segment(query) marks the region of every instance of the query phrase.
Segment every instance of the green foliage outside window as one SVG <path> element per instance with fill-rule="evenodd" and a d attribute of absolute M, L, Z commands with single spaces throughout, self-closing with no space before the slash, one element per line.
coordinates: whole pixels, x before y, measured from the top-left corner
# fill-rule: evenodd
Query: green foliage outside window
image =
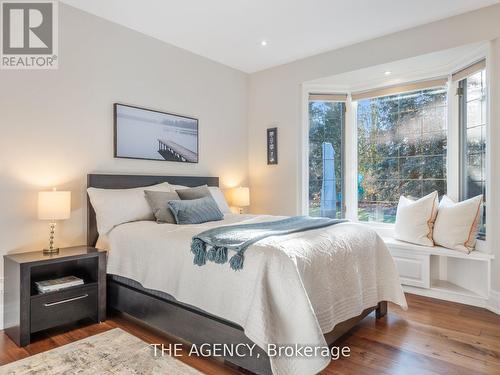
<path fill-rule="evenodd" d="M 309 215 L 314 216 L 320 216 L 321 195 L 321 191 L 323 179 L 323 163 L 322 146 L 323 142 L 327 142 L 331 143 L 335 152 L 334 168 L 335 170 L 337 199 L 337 217 L 342 217 L 342 195 L 343 191 L 342 150 L 343 130 L 345 118 L 345 104 L 340 102 L 320 101 L 309 101 L 309 120 L 310 125 L 309 134 Z"/>
<path fill-rule="evenodd" d="M 358 218 L 363 221 L 374 221 L 390 223 L 395 222 L 396 209 L 400 195 L 410 196 L 419 198 L 435 190 L 439 192 L 440 196 L 446 193 L 446 150 L 447 146 L 446 117 L 447 98 L 445 88 L 408 93 L 359 101 L 357 110 L 358 150 Z"/>

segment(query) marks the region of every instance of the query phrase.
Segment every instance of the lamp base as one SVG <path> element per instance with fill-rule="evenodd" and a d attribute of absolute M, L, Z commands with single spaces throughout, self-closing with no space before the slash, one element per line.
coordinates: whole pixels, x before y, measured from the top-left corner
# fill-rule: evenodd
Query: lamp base
<path fill-rule="evenodd" d="M 55 231 L 56 223 L 52 221 L 49 225 L 50 230 L 49 243 L 49 247 L 43 249 L 43 254 L 45 255 L 49 255 L 58 254 L 59 252 L 59 248 L 55 248 L 54 245 Z"/>
<path fill-rule="evenodd" d="M 51 255 L 58 254 L 59 252 L 59 248 L 51 248 L 53 249 L 48 248 L 44 248 L 43 250 L 43 254 L 46 255 Z"/>

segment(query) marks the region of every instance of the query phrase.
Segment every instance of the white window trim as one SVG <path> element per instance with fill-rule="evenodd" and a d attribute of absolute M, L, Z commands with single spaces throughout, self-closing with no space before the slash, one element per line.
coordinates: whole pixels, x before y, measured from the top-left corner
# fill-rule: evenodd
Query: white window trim
<path fill-rule="evenodd" d="M 309 196 L 308 198 L 309 188 L 308 184 L 309 180 L 309 161 L 308 157 L 309 153 L 309 95 L 320 92 L 323 94 L 337 94 L 346 92 L 345 87 L 336 87 L 332 85 L 325 86 L 323 85 L 311 85 L 303 84 L 301 96 L 302 98 L 302 122 L 301 133 L 299 139 L 299 148 L 298 159 L 299 157 L 298 166 L 299 166 L 298 177 L 299 198 L 297 204 L 297 211 L 302 215 L 307 215 L 309 208 Z M 346 119 L 345 128 L 347 133 L 347 131 L 349 112 L 349 105 L 350 101 L 349 96 L 346 102 Z M 346 175 L 344 183 L 347 187 L 347 182 L 348 180 Z M 346 158 L 344 165 L 348 165 L 349 160 Z M 347 202 L 347 195 L 343 201 Z"/>
<path fill-rule="evenodd" d="M 358 162 L 357 133 L 357 128 L 356 124 L 357 120 L 357 102 L 353 102 L 349 94 L 346 105 L 345 144 L 346 171 L 344 171 L 345 179 L 344 187 L 345 189 L 345 206 L 346 218 L 352 221 L 358 221 L 357 213 L 358 209 L 358 172 L 357 168 Z M 356 168 L 350 168 L 347 166 L 356 166 Z"/>
<path fill-rule="evenodd" d="M 298 177 L 298 187 L 299 191 L 297 212 L 301 215 L 307 215 L 309 210 L 307 209 L 309 204 L 308 199 L 309 188 L 308 184 L 309 178 L 309 170 L 308 166 L 309 160 L 309 103 L 309 94 L 314 91 L 313 87 L 306 85 L 302 85 L 302 91 L 301 95 L 302 99 L 302 125 L 299 140 L 298 165 L 299 166 Z"/>
<path fill-rule="evenodd" d="M 308 215 L 308 185 L 309 125 L 309 94 L 319 92 L 329 94 L 347 93 L 345 125 L 345 163 L 346 167 L 344 173 L 345 179 L 344 184 L 345 214 L 346 218 L 352 221 L 368 225 L 386 236 L 390 236 L 394 229 L 394 224 L 358 221 L 358 212 L 357 160 L 357 102 L 351 101 L 351 92 L 344 86 L 309 84 L 302 84 L 302 124 L 298 157 L 299 157 L 298 185 L 299 191 L 298 212 L 303 215 Z M 459 153 L 459 138 L 458 99 L 456 94 L 458 83 L 451 80 L 451 69 L 448 78 L 448 97 L 447 130 L 448 141 L 447 154 L 447 194 L 456 201 L 459 197 L 459 170 L 460 166 Z M 491 64 L 490 51 L 486 50 L 470 57 L 470 61 L 461 61 L 457 68 L 463 67 L 475 61 L 479 58 L 486 58 L 487 106 L 486 171 L 486 194 L 490 197 L 491 187 L 491 166 L 490 153 L 491 147 L 490 143 L 491 137 L 491 110 L 490 106 L 491 88 L 491 75 L 490 71 Z M 491 252 L 491 236 L 487 235 L 485 240 L 478 240 L 476 248 L 484 252 Z M 488 228 L 492 228 L 492 213 L 490 208 L 486 214 Z M 357 168 L 348 168 L 353 165 Z"/>
<path fill-rule="evenodd" d="M 485 54 L 486 60 L 486 83 L 487 87 L 486 102 L 486 160 L 486 166 L 485 170 L 486 176 L 486 188 L 485 188 L 487 199 L 486 224 L 486 236 L 485 240 L 478 240 L 476 247 L 478 250 L 491 253 L 493 248 L 491 231 L 495 226 L 493 221 L 491 193 L 493 192 L 492 183 L 491 150 L 492 147 L 491 142 L 492 136 L 491 131 L 492 127 L 491 116 L 491 99 L 492 95 L 491 65 L 492 58 L 491 57 L 491 48 L 488 48 Z M 488 230 L 489 228 L 490 235 L 488 235 Z"/>
<path fill-rule="evenodd" d="M 460 182 L 460 161 L 458 156 L 460 155 L 460 134 L 459 111 L 459 98 L 457 94 L 458 82 L 452 82 L 450 73 L 450 79 L 448 83 L 448 94 L 447 133 L 448 138 L 447 145 L 447 195 L 457 202 L 459 198 Z"/>

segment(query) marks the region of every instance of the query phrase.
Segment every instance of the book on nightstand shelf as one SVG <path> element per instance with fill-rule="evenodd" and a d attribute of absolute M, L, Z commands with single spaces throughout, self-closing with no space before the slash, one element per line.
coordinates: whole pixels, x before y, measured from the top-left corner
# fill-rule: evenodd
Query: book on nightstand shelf
<path fill-rule="evenodd" d="M 67 276 L 60 278 L 35 282 L 35 284 L 39 293 L 45 293 L 59 290 L 64 289 L 75 286 L 84 284 L 84 280 L 74 276 Z"/>

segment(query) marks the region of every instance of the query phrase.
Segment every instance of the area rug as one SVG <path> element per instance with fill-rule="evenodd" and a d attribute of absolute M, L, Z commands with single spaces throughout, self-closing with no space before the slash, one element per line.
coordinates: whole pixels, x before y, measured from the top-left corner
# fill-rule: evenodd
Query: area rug
<path fill-rule="evenodd" d="M 93 375 L 105 374 L 122 375 L 135 374 L 133 375 L 196 374 L 202 374 L 178 360 L 169 356 L 153 356 L 153 349 L 150 345 L 136 337 L 116 327 L 115 329 L 68 344 L 0 367 L 0 374 L 17 375 L 60 375 L 64 374 Z"/>

